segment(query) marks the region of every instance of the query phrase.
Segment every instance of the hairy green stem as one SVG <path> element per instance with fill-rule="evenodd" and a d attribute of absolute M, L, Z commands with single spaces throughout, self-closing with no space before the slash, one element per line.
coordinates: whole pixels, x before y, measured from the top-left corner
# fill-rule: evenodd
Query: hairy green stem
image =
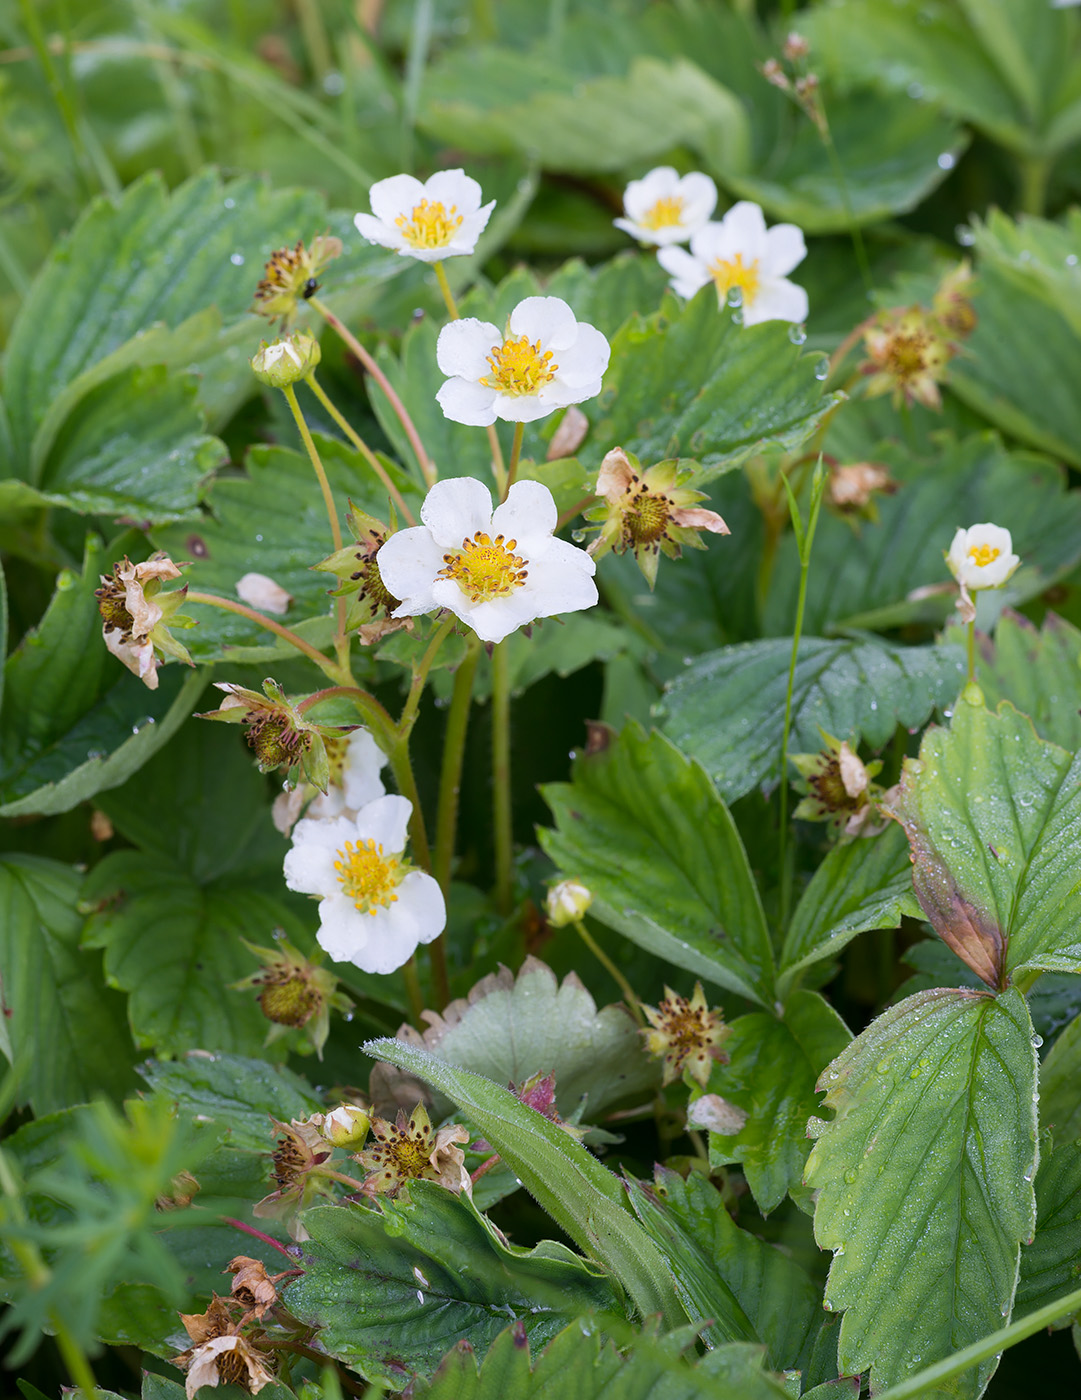
<path fill-rule="evenodd" d="M 493 821 L 495 856 L 495 898 L 498 911 L 505 916 L 511 912 L 513 905 L 513 881 L 512 868 L 513 846 L 510 750 L 510 688 L 508 643 L 497 643 L 492 652 L 492 692 L 491 697 Z"/>
<path fill-rule="evenodd" d="M 905 1400 L 924 1395 L 944 1382 L 1081 1309 L 1081 1288 L 1030 1313 L 1023 1318 L 1004 1327 L 891 1387 L 878 1393 L 877 1400 Z"/>
<path fill-rule="evenodd" d="M 621 991 L 629 1011 L 640 1029 L 645 1029 L 646 1022 L 641 1009 L 639 999 L 628 981 L 609 956 L 604 951 L 588 931 L 582 920 L 575 920 L 575 927 L 586 946 L 614 980 Z"/>
<path fill-rule="evenodd" d="M 486 427 L 492 459 L 493 473 L 495 477 L 500 499 L 504 498 L 508 484 L 502 451 L 495 424 Z M 436 275 L 449 316 L 453 320 L 460 319 L 460 313 L 442 262 L 436 262 L 434 266 Z"/>
<path fill-rule="evenodd" d="M 968 622 L 967 633 L 967 647 L 968 681 L 971 684 L 976 682 L 976 654 L 975 631 L 975 618 Z"/>
<path fill-rule="evenodd" d="M 342 549 L 342 536 L 340 523 L 330 484 L 317 449 L 298 402 L 295 389 L 292 385 L 285 385 L 283 391 L 319 484 L 328 518 L 335 553 Z M 336 599 L 336 628 L 334 644 L 339 667 L 345 672 L 349 672 L 349 654 L 350 648 L 346 625 L 347 599 L 343 596 Z"/>
<path fill-rule="evenodd" d="M 1045 212 L 1047 192 L 1053 161 L 1050 156 L 1032 155 L 1020 159 L 1020 181 L 1019 204 L 1022 212 L 1033 216 L 1042 217 Z"/>
<path fill-rule="evenodd" d="M 412 448 L 426 484 L 429 488 L 438 480 L 436 470 L 424 447 L 416 428 L 404 405 L 383 371 L 370 353 L 335 314 L 315 296 L 308 298 L 308 303 L 340 337 L 360 362 L 364 369 L 379 386 L 400 423 Z"/>
<path fill-rule="evenodd" d="M 447 717 L 443 748 L 436 830 L 433 873 L 446 896 L 449 889 L 456 834 L 461 780 L 475 676 L 480 652 L 480 641 L 474 634 L 471 639 L 465 656 L 455 674 L 453 693 Z"/>
<path fill-rule="evenodd" d="M 363 456 L 394 502 L 403 517 L 411 527 L 416 525 L 415 518 L 385 468 L 376 455 L 332 402 L 312 372 L 306 380 L 314 395 L 352 444 Z"/>
<path fill-rule="evenodd" d="M 353 678 L 349 672 L 327 658 L 316 648 L 294 632 L 246 605 L 221 596 L 190 589 L 186 595 L 186 602 L 209 605 L 244 617 L 280 637 L 318 665 L 323 672 L 337 684 L 352 686 Z"/>
<path fill-rule="evenodd" d="M 811 554 L 826 478 L 820 457 L 813 480 L 810 508 L 806 530 L 802 527 L 798 505 L 789 487 L 789 503 L 798 542 L 800 562 L 800 579 L 787 684 L 781 748 L 779 853 L 780 899 L 779 929 L 783 933 L 787 927 L 792 883 L 788 859 L 788 795 L 789 791 L 788 748 L 790 735 L 793 689 L 804 616 Z"/>
<path fill-rule="evenodd" d="M 415 666 L 409 692 L 398 723 L 399 737 L 407 741 L 410 733 L 415 722 L 423 688 L 434 660 L 443 643 L 455 626 L 455 618 L 451 615 L 435 630 L 421 659 Z"/>

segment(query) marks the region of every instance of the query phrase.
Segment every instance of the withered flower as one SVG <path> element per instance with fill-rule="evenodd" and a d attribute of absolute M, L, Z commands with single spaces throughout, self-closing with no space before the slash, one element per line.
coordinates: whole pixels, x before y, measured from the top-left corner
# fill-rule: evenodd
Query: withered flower
<path fill-rule="evenodd" d="M 179 1315 L 194 1345 L 172 1359 L 172 1364 L 187 1372 L 186 1393 L 188 1400 L 193 1400 L 200 1388 L 205 1386 L 216 1387 L 220 1384 L 236 1384 L 253 1395 L 275 1379 L 265 1364 L 267 1358 L 241 1336 L 224 1300 L 214 1295 L 205 1315 Z"/>
<path fill-rule="evenodd" d="M 183 1169 L 177 1176 L 172 1179 L 168 1193 L 159 1196 L 155 1201 L 155 1209 L 160 1212 L 167 1212 L 188 1207 L 196 1194 L 201 1190 L 200 1182 L 189 1172 Z"/>
<path fill-rule="evenodd" d="M 595 491 L 604 502 L 585 511 L 586 519 L 602 522 L 600 533 L 587 552 L 597 558 L 611 549 L 618 553 L 633 550 L 638 566 L 652 590 L 656 579 L 660 553 L 679 559 L 683 547 L 706 548 L 699 536 L 701 530 L 728 535 L 729 529 L 719 514 L 694 504 L 707 497 L 685 485 L 694 475 L 694 466 L 671 459 L 642 471 L 639 460 L 617 447 L 608 452 L 602 462 Z"/>
<path fill-rule="evenodd" d="M 282 1277 L 282 1272 L 272 1277 L 267 1275 L 265 1266 L 260 1260 L 246 1256 L 237 1256 L 228 1263 L 226 1270 L 234 1275 L 231 1290 L 232 1298 L 243 1306 L 246 1312 L 260 1319 L 277 1300 L 276 1280 Z"/>
<path fill-rule="evenodd" d="M 283 689 L 275 680 L 269 678 L 263 681 L 263 694 L 226 682 L 216 682 L 215 686 L 227 696 L 217 710 L 201 713 L 196 717 L 244 725 L 246 742 L 256 755 L 259 771 L 264 773 L 286 767 L 289 778 L 304 780 L 325 792 L 331 780 L 327 744 L 347 737 L 349 731 L 343 728 L 320 725 L 307 720 L 287 698 Z"/>
<path fill-rule="evenodd" d="M 432 1180 L 454 1192 L 470 1191 L 471 1182 L 464 1164 L 464 1152 L 457 1144 L 469 1141 L 469 1132 L 463 1125 L 450 1125 L 433 1130 L 428 1113 L 422 1104 L 417 1104 L 408 1120 L 400 1109 L 394 1123 L 378 1117 L 372 1120 L 371 1128 L 374 1145 L 355 1155 L 355 1159 L 369 1174 L 361 1187 L 368 1196 L 379 1194 L 398 1195 L 413 1180 Z"/>
<path fill-rule="evenodd" d="M 256 1217 L 283 1219 L 290 1223 L 291 1232 L 297 1224 L 296 1214 L 328 1186 L 327 1178 L 319 1171 L 332 1155 L 332 1148 L 324 1138 L 316 1121 L 323 1115 L 315 1115 L 307 1120 L 294 1120 L 287 1124 L 270 1118 L 282 1134 L 271 1157 L 272 1173 L 277 1189 L 254 1205 L 251 1210 Z"/>
<path fill-rule="evenodd" d="M 967 338 L 977 326 L 978 318 L 972 300 L 975 281 L 969 261 L 965 258 L 943 278 L 933 297 L 932 308 L 940 323 L 949 336 L 961 340 Z"/>
<path fill-rule="evenodd" d="M 803 820 L 829 822 L 852 835 L 859 834 L 873 814 L 872 800 L 880 790 L 871 782 L 883 766 L 879 760 L 865 765 L 849 744 L 823 733 L 826 747 L 816 754 L 791 754 L 790 759 L 804 781 L 797 786 L 805 794 L 792 815 Z"/>
<path fill-rule="evenodd" d="M 190 666 L 194 664 L 186 648 L 171 635 L 170 628 L 196 626 L 195 620 L 178 612 L 187 595 L 187 585 L 167 592 L 161 592 L 162 583 L 179 578 L 184 565 L 175 564 L 164 552 L 157 552 L 144 562 L 133 565 L 127 557 L 114 565 L 111 576 L 101 576 L 102 587 L 95 591 L 103 624 L 103 638 L 108 649 L 151 690 L 158 688 L 157 657 L 169 655 Z"/>
<path fill-rule="evenodd" d="M 413 617 L 394 619 L 392 614 L 401 601 L 391 593 L 383 581 L 377 557 L 391 530 L 384 522 L 363 512 L 351 502 L 346 520 L 355 542 L 312 567 L 317 570 L 334 574 L 339 580 L 339 586 L 329 596 L 352 598 L 346 622 L 349 629 L 356 628 L 362 645 L 370 645 L 390 633 L 404 628 L 411 630 L 414 625 Z"/>
<path fill-rule="evenodd" d="M 936 410 L 941 407 L 940 383 L 945 379 L 947 365 L 954 352 L 944 329 L 936 317 L 917 304 L 906 309 L 883 311 L 863 333 L 868 359 L 860 365 L 860 372 L 869 377 L 866 392 L 868 398 L 891 393 L 894 406 L 915 402 Z"/>
<path fill-rule="evenodd" d="M 720 1048 L 730 1033 L 720 1010 L 709 1010 L 701 983 L 696 983 L 693 994 L 689 1000 L 665 987 L 665 996 L 656 1009 L 643 1004 L 641 1008 L 652 1028 L 643 1031 L 648 1052 L 663 1060 L 663 1085 L 668 1084 L 680 1078 L 686 1069 L 701 1086 L 706 1086 L 713 1062 L 722 1062 L 728 1058 Z"/>
<path fill-rule="evenodd" d="M 245 941 L 245 945 L 264 965 L 256 972 L 232 985 L 234 990 L 259 988 L 258 1002 L 263 1013 L 271 1023 L 266 1040 L 267 1045 L 294 1029 L 305 1028 L 307 1037 L 320 1058 L 328 1035 L 331 1009 L 345 1015 L 353 1008 L 353 1002 L 338 989 L 338 978 L 305 956 L 284 939 L 276 949 L 260 947 Z"/>
<path fill-rule="evenodd" d="M 554 1074 L 538 1072 L 531 1076 L 520 1085 L 509 1084 L 510 1089 L 522 1103 L 538 1112 L 549 1121 L 560 1127 L 576 1140 L 580 1140 L 588 1130 L 563 1119 L 559 1113 L 556 1101 L 555 1078 Z"/>
<path fill-rule="evenodd" d="M 318 289 L 318 279 L 328 264 L 342 254 L 343 244 L 337 237 L 324 234 L 315 237 L 308 249 L 301 240 L 292 248 L 283 248 L 274 252 L 264 268 L 264 275 L 257 287 L 252 311 L 269 319 L 281 318 L 281 329 L 285 330 L 296 316 L 299 301 L 309 299 Z"/>
<path fill-rule="evenodd" d="M 874 519 L 876 515 L 873 497 L 875 493 L 894 494 L 897 489 L 897 484 L 890 475 L 888 468 L 878 463 L 862 461 L 843 465 L 837 464 L 831 466 L 827 490 L 830 503 L 842 512 L 855 515 L 864 514 Z"/>

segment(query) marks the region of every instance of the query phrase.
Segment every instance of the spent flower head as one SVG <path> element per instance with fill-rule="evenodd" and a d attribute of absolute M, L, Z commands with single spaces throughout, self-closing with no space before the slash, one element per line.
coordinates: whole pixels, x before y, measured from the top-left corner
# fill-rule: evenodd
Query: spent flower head
<path fill-rule="evenodd" d="M 669 460 L 643 470 L 637 458 L 616 447 L 603 458 L 595 491 L 605 502 L 587 509 L 585 519 L 602 522 L 600 533 L 587 552 L 597 558 L 612 549 L 619 554 L 632 549 L 638 566 L 651 588 L 655 586 L 660 554 L 679 559 L 683 547 L 705 548 L 700 531 L 728 535 L 729 529 L 719 514 L 696 505 L 707 496 L 687 485 L 694 475 L 695 464 Z"/>
<path fill-rule="evenodd" d="M 402 602 L 387 587 L 383 580 L 378 556 L 391 531 L 384 522 L 362 511 L 351 502 L 346 522 L 356 542 L 344 547 L 314 566 L 315 570 L 330 573 L 338 578 L 339 586 L 331 591 L 331 596 L 351 599 L 346 623 L 349 629 L 357 628 L 362 645 L 370 645 L 393 631 L 414 626 L 410 618 L 395 619 L 393 615 Z"/>
<path fill-rule="evenodd" d="M 510 314 L 505 333 L 492 323 L 466 317 L 443 326 L 436 345 L 439 370 L 448 377 L 436 396 L 446 418 L 471 426 L 490 426 L 498 419 L 514 422 L 532 422 L 560 408 L 590 399 L 599 394 L 611 352 L 607 339 L 593 325 L 577 321 L 569 305 L 557 297 L 534 296 L 522 300 Z"/>
<path fill-rule="evenodd" d="M 375 1117 L 371 1124 L 373 1145 L 355 1155 L 355 1159 L 368 1173 L 361 1189 L 368 1195 L 399 1195 L 413 1180 L 431 1180 L 456 1193 L 471 1190 L 470 1178 L 464 1164 L 464 1153 L 459 1145 L 469 1141 L 469 1132 L 464 1126 L 455 1124 L 434 1130 L 424 1104 L 417 1104 L 407 1121 L 404 1110 L 399 1110 L 394 1122 Z"/>
<path fill-rule="evenodd" d="M 417 615 L 445 608 L 471 627 L 483 641 L 494 643 L 536 619 L 591 607 L 598 601 L 593 562 L 586 552 L 554 536 L 558 511 L 549 489 L 536 481 L 514 482 L 505 501 L 493 510 L 489 488 L 471 477 L 441 480 L 429 492 L 420 511 L 422 525 L 397 532 L 381 548 L 379 558 L 384 582 L 402 601 L 395 616 Z"/>
<path fill-rule="evenodd" d="M 873 496 L 877 493 L 890 494 L 896 493 L 897 485 L 886 466 L 875 462 L 863 461 L 849 464 L 831 463 L 827 491 L 827 498 L 832 506 L 844 514 L 865 515 L 872 520 L 878 518 Z"/>
<path fill-rule="evenodd" d="M 187 1371 L 186 1384 L 186 1400 L 193 1400 L 203 1387 L 216 1387 L 220 1385 L 235 1385 L 251 1394 L 256 1394 L 265 1386 L 274 1382 L 274 1375 L 267 1367 L 268 1357 L 253 1347 L 246 1338 L 237 1333 L 208 1339 L 172 1359 L 172 1364 Z"/>
<path fill-rule="evenodd" d="M 423 183 L 411 175 L 402 174 L 379 181 L 372 185 L 369 196 L 372 213 L 357 213 L 354 222 L 359 233 L 370 242 L 424 262 L 437 262 L 453 256 L 471 254 L 490 217 L 495 200 L 481 207 L 481 186 L 460 168 L 438 172 Z"/>
<path fill-rule="evenodd" d="M 303 1030 L 320 1058 L 329 1030 L 329 1018 L 332 1010 L 347 1016 L 354 1004 L 338 987 L 338 978 L 307 958 L 285 939 L 274 949 L 255 946 L 245 940 L 245 947 L 263 963 L 258 971 L 232 985 L 235 990 L 257 989 L 260 1009 L 271 1024 L 264 1043 L 269 1044 L 292 1030 Z"/>
<path fill-rule="evenodd" d="M 196 717 L 243 725 L 246 741 L 255 754 L 259 771 L 265 773 L 285 767 L 291 780 L 303 780 L 326 792 L 332 779 L 327 744 L 346 741 L 349 731 L 341 727 L 320 725 L 307 720 L 289 700 L 280 684 L 271 678 L 266 678 L 262 694 L 232 683 L 218 682 L 214 683 L 226 696 L 217 710 L 201 713 Z"/>
<path fill-rule="evenodd" d="M 308 818 L 321 819 L 342 816 L 354 817 L 361 808 L 386 793 L 380 772 L 389 760 L 366 728 L 357 728 L 346 737 L 327 737 L 324 741 L 328 766 L 329 782 L 324 793 L 310 783 L 288 784 L 273 805 L 272 815 L 276 828 L 287 837 L 303 811 Z"/>
<path fill-rule="evenodd" d="M 307 332 L 294 332 L 283 336 L 272 342 L 261 342 L 260 348 L 250 362 L 253 371 L 261 382 L 275 388 L 282 389 L 292 386 L 312 373 L 321 360 L 321 349 L 315 337 Z"/>
<path fill-rule="evenodd" d="M 874 804 L 882 790 L 871 781 L 881 771 L 882 763 L 877 760 L 865 765 L 848 743 L 822 731 L 825 749 L 813 754 L 789 754 L 790 760 L 801 777 L 796 787 L 803 795 L 793 814 L 797 818 L 814 822 L 826 822 L 852 836 L 862 834 L 874 815 Z"/>
<path fill-rule="evenodd" d="M 868 377 L 865 394 L 870 398 L 890 393 L 895 407 L 916 402 L 935 410 L 941 407 L 940 383 L 945 379 L 947 366 L 954 353 L 951 343 L 937 318 L 919 305 L 883 311 L 863 333 L 868 358 L 860 365 L 860 372 Z"/>
<path fill-rule="evenodd" d="M 318 1123 L 323 1115 L 314 1115 L 306 1120 L 293 1120 L 287 1124 L 271 1117 L 271 1121 L 282 1133 L 271 1156 L 271 1173 L 276 1189 L 254 1205 L 251 1212 L 258 1217 L 284 1220 L 294 1235 L 301 1229 L 297 1218 L 300 1211 L 321 1194 L 329 1194 L 329 1181 L 320 1170 L 331 1157 L 333 1149 L 323 1136 Z"/>
<path fill-rule="evenodd" d="M 441 933 L 446 923 L 446 907 L 439 885 L 430 875 L 411 866 L 404 854 L 412 805 L 404 796 L 386 795 L 367 804 L 352 818 L 344 816 L 322 820 L 304 819 L 298 823 L 283 867 L 288 888 L 320 897 L 318 943 L 335 961 L 349 961 L 368 973 L 390 973 L 408 961 L 420 943 L 429 943 Z"/>
<path fill-rule="evenodd" d="M 100 576 L 102 586 L 95 591 L 103 624 L 103 638 L 109 651 L 152 690 L 158 687 L 158 657 L 171 656 L 189 666 L 195 665 L 185 647 L 172 636 L 170 629 L 196 626 L 195 620 L 179 612 L 187 594 L 187 586 L 162 592 L 162 584 L 180 578 L 183 565 L 178 565 L 162 552 L 157 552 L 144 562 L 133 565 L 127 557 L 114 565 L 111 576 Z"/>
<path fill-rule="evenodd" d="M 681 1078 L 685 1070 L 703 1087 L 707 1083 L 713 1063 L 725 1061 L 727 1057 L 720 1047 L 731 1032 L 719 1009 L 710 1010 L 700 983 L 696 983 L 692 997 L 688 999 L 678 995 L 666 987 L 664 998 L 656 1009 L 642 1004 L 642 1009 L 651 1027 L 642 1031 L 649 1052 L 663 1061 L 663 1085 Z"/>
<path fill-rule="evenodd" d="M 296 315 L 300 301 L 309 299 L 319 288 L 318 279 L 331 261 L 342 254 L 342 240 L 327 234 L 315 236 L 309 248 L 299 239 L 294 248 L 287 247 L 276 250 L 265 265 L 263 278 L 256 288 L 252 312 L 272 320 L 280 318 L 281 328 L 286 330 Z"/>
<path fill-rule="evenodd" d="M 779 224 L 767 229 L 761 206 L 742 200 L 731 207 L 720 222 L 709 222 L 691 236 L 690 251 L 674 246 L 659 249 L 658 260 L 671 275 L 671 285 L 678 295 L 688 299 L 712 282 L 716 288 L 719 305 L 740 305 L 743 324 L 749 326 L 776 319 L 794 322 L 806 321 L 808 310 L 807 292 L 786 277 L 806 256 L 806 247 L 802 231 L 793 224 Z"/>
<path fill-rule="evenodd" d="M 625 217 L 614 219 L 613 224 L 642 243 L 660 246 L 685 242 L 710 219 L 717 201 L 717 189 L 712 179 L 697 171 L 681 177 L 673 167 L 663 166 L 652 170 L 640 180 L 633 180 L 627 185 L 623 198 Z"/>

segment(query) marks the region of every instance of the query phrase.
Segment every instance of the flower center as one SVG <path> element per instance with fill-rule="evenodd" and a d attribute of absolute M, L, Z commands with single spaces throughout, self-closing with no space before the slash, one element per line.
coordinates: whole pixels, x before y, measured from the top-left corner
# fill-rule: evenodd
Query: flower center
<path fill-rule="evenodd" d="M 683 198 L 677 195 L 660 198 L 644 213 L 639 221 L 642 227 L 653 230 L 680 225 L 683 217 L 685 205 Z"/>
<path fill-rule="evenodd" d="M 517 540 L 505 540 L 502 535 L 497 535 L 494 541 L 484 532 L 478 531 L 472 538 L 463 540 L 461 553 L 444 555 L 445 568 L 435 577 L 455 581 L 472 603 L 477 603 L 510 595 L 514 589 L 523 585 L 528 577 L 524 559 L 513 553 Z"/>
<path fill-rule="evenodd" d="M 509 338 L 500 346 L 493 347 L 491 355 L 487 357 L 492 373 L 480 379 L 481 384 L 507 395 L 516 396 L 535 394 L 541 388 L 554 379 L 558 365 L 552 362 L 552 351 L 541 351 L 541 340 L 531 343 L 525 335 L 515 338 Z"/>
<path fill-rule="evenodd" d="M 899 379 L 913 378 L 923 373 L 930 368 L 930 360 L 927 353 L 930 346 L 930 337 L 923 333 L 916 332 L 906 335 L 897 335 L 889 351 L 890 368 Z"/>
<path fill-rule="evenodd" d="M 760 288 L 759 259 L 754 259 L 745 266 L 742 254 L 738 253 L 730 260 L 719 259 L 711 265 L 710 271 L 718 291 L 718 295 L 723 299 L 732 288 L 739 288 L 743 295 L 743 305 L 750 306 L 754 301 Z"/>
<path fill-rule="evenodd" d="M 214 1358 L 219 1380 L 226 1385 L 233 1384 L 246 1388 L 245 1382 L 248 1378 L 248 1367 L 244 1356 L 237 1347 L 219 1352 Z"/>
<path fill-rule="evenodd" d="M 642 490 L 633 506 L 628 508 L 625 519 L 625 528 L 632 545 L 654 545 L 665 536 L 671 513 L 670 504 L 666 496 Z"/>
<path fill-rule="evenodd" d="M 968 556 L 978 567 L 984 567 L 997 560 L 1001 552 L 998 548 L 985 544 L 969 547 Z"/>
<path fill-rule="evenodd" d="M 441 201 L 430 202 L 423 198 L 412 210 L 410 216 L 401 215 L 394 221 L 403 236 L 412 246 L 419 248 L 434 248 L 446 246 L 463 222 L 463 216 L 457 214 L 457 205 L 452 205 L 448 211 Z"/>
<path fill-rule="evenodd" d="M 400 869 L 400 861 L 392 856 L 384 857 L 382 845 L 369 838 L 358 843 L 346 842 L 344 848 L 338 851 L 339 859 L 334 863 L 338 881 L 359 912 L 375 915 L 379 908 L 385 908 L 398 899 L 395 889 L 405 872 Z"/>

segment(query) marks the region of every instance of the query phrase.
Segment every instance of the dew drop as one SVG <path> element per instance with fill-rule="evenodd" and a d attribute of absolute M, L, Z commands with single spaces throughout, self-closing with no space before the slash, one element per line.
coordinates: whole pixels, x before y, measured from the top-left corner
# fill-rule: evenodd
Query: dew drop
<path fill-rule="evenodd" d="M 87 761 L 104 760 L 106 756 L 105 750 L 95 749 L 90 749 L 87 753 Z"/>
<path fill-rule="evenodd" d="M 857 1171 L 854 1169 L 848 1169 L 844 1174 L 844 1178 L 845 1182 L 851 1185 L 857 1181 L 858 1177 Z"/>
<path fill-rule="evenodd" d="M 743 293 L 742 288 L 735 286 L 728 290 L 726 301 L 729 307 L 738 308 L 743 305 Z"/>
<path fill-rule="evenodd" d="M 256 534 L 255 538 L 256 542 L 262 543 L 263 539 L 263 534 Z"/>
<path fill-rule="evenodd" d="M 1077 267 L 1079 260 L 1077 254 L 1070 254 L 1065 258 L 1065 262 L 1068 267 Z"/>
<path fill-rule="evenodd" d="M 829 360 L 824 357 L 818 363 L 814 372 L 814 377 L 820 382 L 826 380 L 829 374 Z"/>
<path fill-rule="evenodd" d="M 742 325 L 744 320 L 742 309 L 736 308 L 731 312 L 731 320 L 734 325 Z"/>
<path fill-rule="evenodd" d="M 956 158 L 952 152 L 944 152 L 938 156 L 937 163 L 939 168 L 947 171 L 953 169 L 956 164 Z"/>
<path fill-rule="evenodd" d="M 878 1074 L 886 1074 L 889 1070 L 892 1062 L 887 1058 L 883 1058 L 876 1064 L 875 1069 Z"/>
<path fill-rule="evenodd" d="M 791 343 L 798 346 L 804 344 L 807 338 L 807 334 L 805 328 L 801 325 L 797 324 L 793 324 L 788 331 L 788 337 Z"/>
<path fill-rule="evenodd" d="M 354 1019 L 354 1011 L 343 1012 L 342 1018 L 344 1022 L 351 1023 Z"/>
<path fill-rule="evenodd" d="M 344 92 L 346 84 L 343 75 L 337 71 L 329 71 L 324 78 L 322 85 L 325 93 L 329 96 L 339 96 Z"/>
<path fill-rule="evenodd" d="M 1043 1037 L 1039 1033 L 1034 1033 L 1031 1039 L 1031 1042 L 1034 1048 L 1039 1049 L 1044 1043 Z"/>
<path fill-rule="evenodd" d="M 922 85 L 917 82 L 913 82 L 908 85 L 907 92 L 910 98 L 914 100 L 918 100 L 922 98 L 924 94 L 924 89 Z"/>
<path fill-rule="evenodd" d="M 962 246 L 967 247 L 973 246 L 975 242 L 975 234 L 971 227 L 964 225 L 958 225 L 955 230 L 956 241 Z"/>
<path fill-rule="evenodd" d="M 245 262 L 245 255 L 239 252 L 235 252 L 230 255 L 230 261 L 233 266 L 243 266 Z"/>
<path fill-rule="evenodd" d="M 225 209 L 231 209 L 235 208 L 235 201 L 232 197 L 228 197 L 223 201 Z"/>
<path fill-rule="evenodd" d="M 576 543 L 581 543 L 586 539 L 587 531 L 583 528 L 579 528 L 572 531 L 572 540 Z"/>

